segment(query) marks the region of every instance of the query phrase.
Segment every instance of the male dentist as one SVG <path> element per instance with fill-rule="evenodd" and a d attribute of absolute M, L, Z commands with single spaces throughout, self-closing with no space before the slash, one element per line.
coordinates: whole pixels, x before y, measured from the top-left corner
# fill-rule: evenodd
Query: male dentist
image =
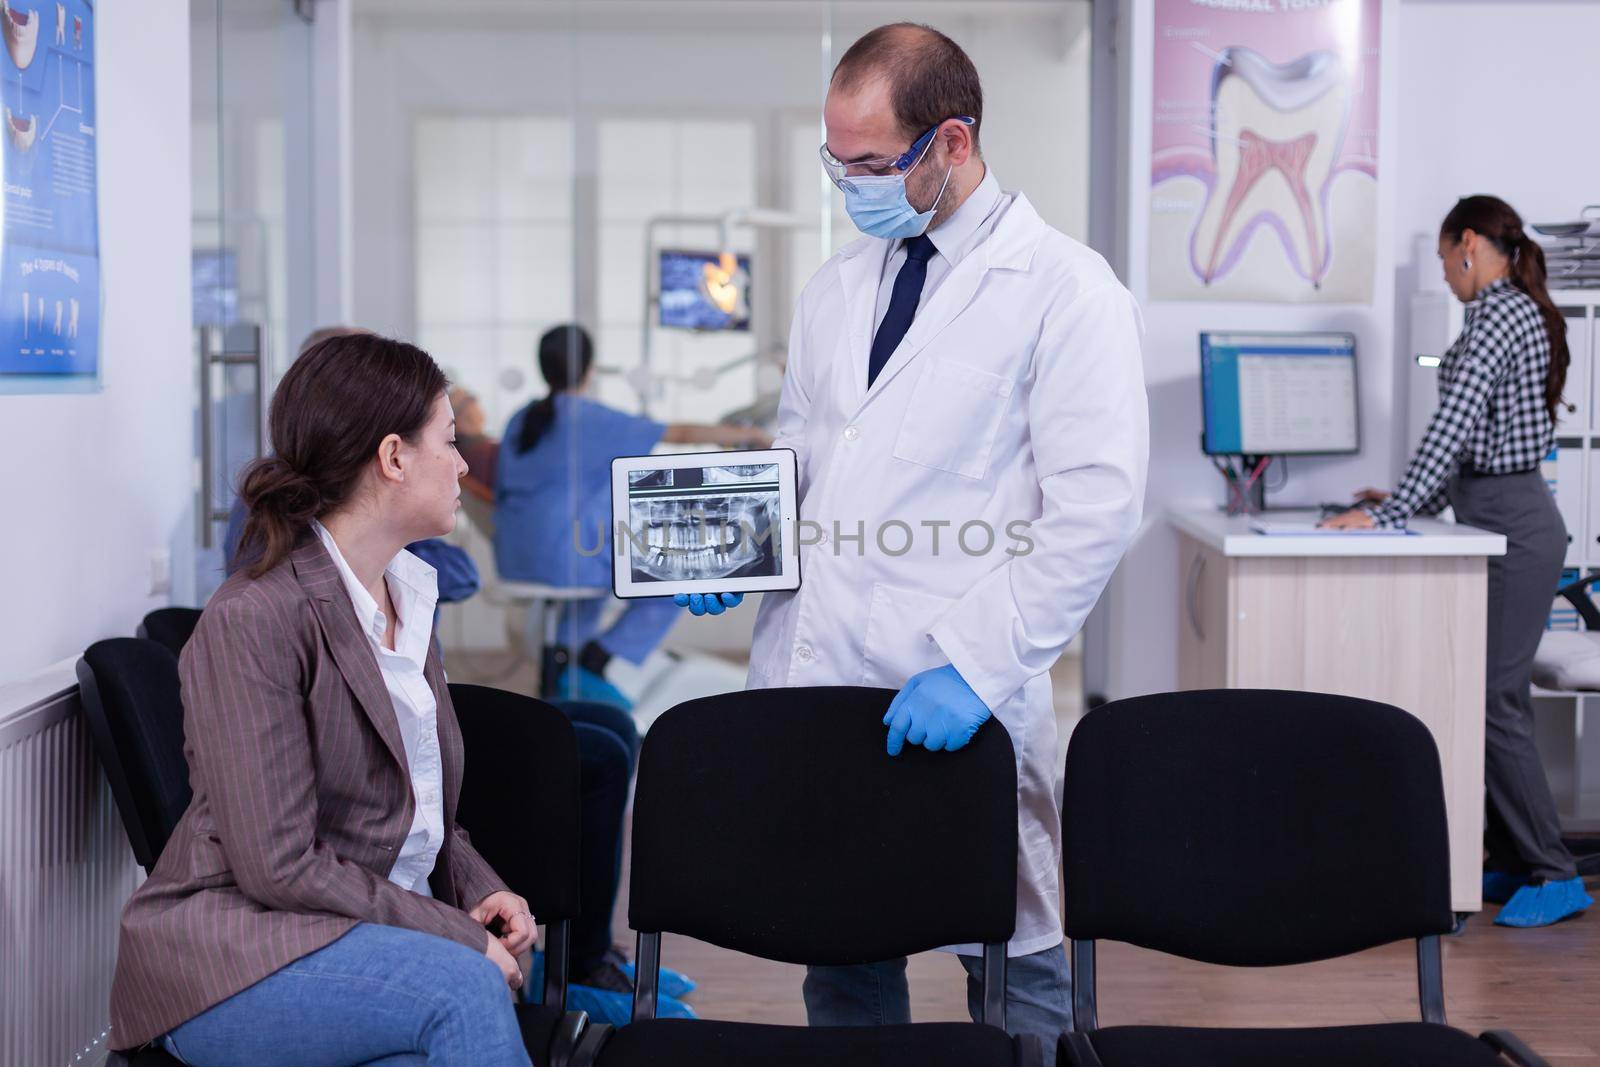
<path fill-rule="evenodd" d="M 981 156 L 982 96 L 977 70 L 958 44 L 929 27 L 898 23 L 873 30 L 850 47 L 834 70 L 826 100 L 823 163 L 864 237 L 841 249 L 809 281 L 795 309 L 775 445 L 798 452 L 802 517 L 820 527 L 802 556 L 804 585 L 794 593 L 765 595 L 756 624 L 748 686 L 849 685 L 899 688 L 885 721 L 890 755 L 907 743 L 941 751 L 960 749 L 991 714 L 1005 724 L 1018 756 L 1019 843 L 1017 925 L 1008 952 L 1007 1023 L 1012 1032 L 1042 1035 L 1052 1058 L 1058 1033 L 1070 1026 L 1070 982 L 1059 912 L 1060 828 L 1056 722 L 1048 671 L 1094 605 L 1140 521 L 1149 451 L 1137 305 L 1100 256 L 1045 224 L 1024 195 L 1003 191 Z M 904 958 L 871 965 L 810 967 L 803 991 L 812 1026 L 910 1022 Z M 979 946 L 958 946 L 974 992 L 981 962 Z M 722 611 L 708 596 L 691 611 Z"/>

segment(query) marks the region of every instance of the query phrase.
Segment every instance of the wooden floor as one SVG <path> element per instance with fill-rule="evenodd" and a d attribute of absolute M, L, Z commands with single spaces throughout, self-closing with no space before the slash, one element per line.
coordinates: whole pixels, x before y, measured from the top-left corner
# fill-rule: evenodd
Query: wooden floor
<path fill-rule="evenodd" d="M 1100 947 L 1099 1013 L 1101 1025 L 1141 1024 L 1258 1026 L 1333 1025 L 1418 1019 L 1414 947 L 1400 944 L 1321 964 L 1263 970 L 1208 967 L 1112 943 Z M 1492 926 L 1493 906 L 1443 943 L 1448 1020 L 1463 1030 L 1513 1029 L 1554 1065 L 1600 1067 L 1600 907 L 1581 918 L 1541 930 L 1519 931 Z M 796 1024 L 805 1022 L 799 989 L 804 968 L 758 960 L 684 938 L 668 936 L 663 949 L 663 964 L 692 976 L 700 988 L 688 999 L 700 1017 Z M 910 967 L 913 1015 L 917 1021 L 966 1019 L 964 973 L 953 957 L 930 952 L 913 958 Z M 1076 691 L 1075 662 L 1064 661 L 1055 680 L 1064 728 L 1076 719 L 1069 695 Z M 634 934 L 627 928 L 626 874 L 613 933 L 632 955 Z M 479 665 L 471 655 L 451 655 L 452 680 L 472 681 Z M 515 676 L 495 683 L 514 689 L 528 680 Z M 1600 886 L 1591 880 L 1590 895 L 1600 894 Z"/>
<path fill-rule="evenodd" d="M 1232 1025 L 1239 1026 L 1333 1025 L 1418 1019 L 1414 953 L 1410 946 L 1393 946 L 1322 964 L 1261 970 L 1206 967 L 1122 945 L 1104 945 L 1099 952 L 1100 1024 Z M 1465 933 L 1446 942 L 1444 952 L 1448 1019 L 1454 1026 L 1474 1032 L 1497 1027 L 1515 1030 L 1554 1065 L 1600 1065 L 1600 916 L 1592 914 L 1546 930 L 1515 931 L 1494 927 L 1487 912 L 1470 921 Z M 694 977 L 700 987 L 688 1000 L 702 1017 L 803 1024 L 800 990 L 802 968 L 751 959 L 688 939 L 668 937 L 663 952 L 664 964 Z M 914 1019 L 922 1021 L 966 1019 L 964 976 L 954 959 L 931 953 L 913 958 L 910 969 Z M 624 937 L 625 916 L 619 914 L 618 938 Z"/>

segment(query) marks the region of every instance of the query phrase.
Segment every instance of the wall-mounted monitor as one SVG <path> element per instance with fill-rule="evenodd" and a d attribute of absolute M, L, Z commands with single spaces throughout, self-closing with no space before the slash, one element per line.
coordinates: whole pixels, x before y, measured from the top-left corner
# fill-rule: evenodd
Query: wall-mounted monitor
<path fill-rule="evenodd" d="M 704 331 L 723 330 L 748 330 L 750 326 L 750 256 L 741 254 L 662 249 L 659 253 L 659 326 Z"/>

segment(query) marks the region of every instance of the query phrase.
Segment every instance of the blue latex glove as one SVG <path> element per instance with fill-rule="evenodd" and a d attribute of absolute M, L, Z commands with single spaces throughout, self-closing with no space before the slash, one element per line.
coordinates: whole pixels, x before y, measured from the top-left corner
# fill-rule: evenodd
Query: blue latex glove
<path fill-rule="evenodd" d="M 711 615 L 720 615 L 728 608 L 736 606 L 742 602 L 743 593 L 701 594 L 687 594 L 679 593 L 674 596 L 674 602 L 681 607 L 687 607 L 694 616 Z"/>
<path fill-rule="evenodd" d="M 898 756 L 905 742 L 926 747 L 930 751 L 955 751 L 967 744 L 981 725 L 992 715 L 991 710 L 974 692 L 952 664 L 914 674 L 892 701 L 883 721 L 888 728 L 887 751 L 890 756 Z"/>

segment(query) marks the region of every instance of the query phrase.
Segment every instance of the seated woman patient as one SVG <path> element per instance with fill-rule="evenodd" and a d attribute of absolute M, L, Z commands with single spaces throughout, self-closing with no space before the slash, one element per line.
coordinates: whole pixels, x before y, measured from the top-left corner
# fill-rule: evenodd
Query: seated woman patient
<path fill-rule="evenodd" d="M 255 462 L 242 479 L 248 512 L 243 553 L 254 562 L 228 579 L 211 600 L 181 658 L 185 745 L 193 798 L 155 868 L 124 909 L 112 995 L 113 1047 L 128 1048 L 154 1042 L 193 1067 L 447 1063 L 528 1066 L 510 995 L 523 979 L 514 957 L 532 945 L 535 923 L 524 900 L 510 892 L 453 821 L 463 773 L 462 740 L 431 634 L 436 591 L 434 571 L 403 549 L 409 542 L 446 535 L 454 527 L 462 473 L 445 377 L 425 351 L 372 334 L 331 337 L 307 349 L 284 376 L 269 409 L 273 456 Z"/>

